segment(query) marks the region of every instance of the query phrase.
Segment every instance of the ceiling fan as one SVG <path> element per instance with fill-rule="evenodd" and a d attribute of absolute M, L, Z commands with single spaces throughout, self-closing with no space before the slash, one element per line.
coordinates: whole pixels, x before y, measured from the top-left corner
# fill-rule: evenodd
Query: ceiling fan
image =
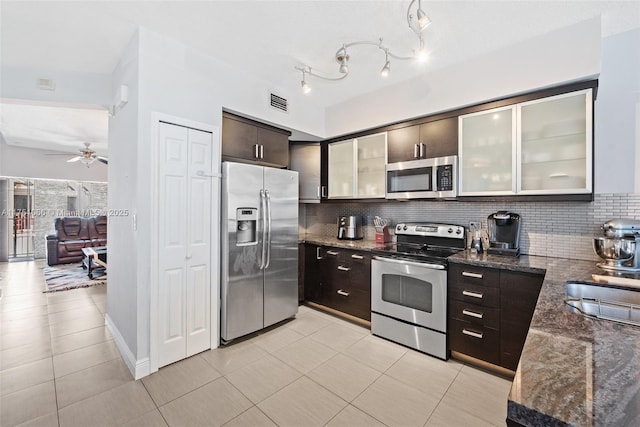
<path fill-rule="evenodd" d="M 96 161 L 96 160 L 105 164 L 108 164 L 108 160 L 106 157 L 98 156 L 96 152 L 90 148 L 91 143 L 85 141 L 84 148 L 79 149 L 79 154 L 67 160 L 68 163 L 75 162 L 80 162 L 86 165 L 87 167 Z M 62 155 L 76 154 L 74 153 L 70 153 L 68 154 L 64 154 Z M 61 155 L 59 154 L 53 154 L 56 155 Z"/>

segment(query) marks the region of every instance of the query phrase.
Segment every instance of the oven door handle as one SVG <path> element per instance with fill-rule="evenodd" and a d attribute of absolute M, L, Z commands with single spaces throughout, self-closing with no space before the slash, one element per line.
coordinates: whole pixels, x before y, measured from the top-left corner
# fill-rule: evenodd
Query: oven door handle
<path fill-rule="evenodd" d="M 379 260 L 385 262 L 395 263 L 403 265 L 407 265 L 432 269 L 441 270 L 445 270 L 445 266 L 438 264 L 426 263 L 409 261 L 405 260 L 374 256 L 374 259 Z"/>

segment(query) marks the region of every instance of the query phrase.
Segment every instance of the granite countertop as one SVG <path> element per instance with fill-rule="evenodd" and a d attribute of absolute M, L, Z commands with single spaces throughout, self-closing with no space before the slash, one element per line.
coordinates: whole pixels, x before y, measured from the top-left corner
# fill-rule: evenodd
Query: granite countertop
<path fill-rule="evenodd" d="M 596 262 L 522 255 L 519 259 L 482 254 L 476 255 L 466 251 L 449 257 L 450 262 L 488 266 L 510 270 L 546 273 L 526 341 L 508 399 L 508 418 L 527 426 L 573 425 L 578 426 L 640 426 L 640 328 L 604 320 L 595 320 L 570 311 L 565 302 L 567 281 L 593 281 L 591 274 L 605 274 L 595 266 Z"/>
<path fill-rule="evenodd" d="M 395 245 L 391 242 L 383 244 L 370 240 L 358 239 L 360 240 L 340 240 L 332 236 L 314 235 L 308 234 L 304 236 L 300 236 L 299 241 L 301 243 L 309 243 L 324 246 L 329 246 L 348 249 L 368 251 L 383 251 L 392 247 Z"/>

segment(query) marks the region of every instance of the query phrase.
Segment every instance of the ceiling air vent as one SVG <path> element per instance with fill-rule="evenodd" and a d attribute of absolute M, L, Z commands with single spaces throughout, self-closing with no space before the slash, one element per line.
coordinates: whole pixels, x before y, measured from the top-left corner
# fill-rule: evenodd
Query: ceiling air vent
<path fill-rule="evenodd" d="M 274 108 L 284 112 L 288 112 L 288 100 L 284 98 L 271 93 L 270 96 L 270 106 Z"/>
<path fill-rule="evenodd" d="M 51 79 L 42 78 L 38 78 L 36 82 L 37 84 L 37 88 L 41 90 L 47 90 L 54 91 L 55 89 L 55 81 Z"/>

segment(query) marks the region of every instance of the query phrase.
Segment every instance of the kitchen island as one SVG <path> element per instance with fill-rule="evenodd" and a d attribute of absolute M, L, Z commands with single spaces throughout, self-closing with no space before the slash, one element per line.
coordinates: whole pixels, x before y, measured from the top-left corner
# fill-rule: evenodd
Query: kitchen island
<path fill-rule="evenodd" d="M 484 254 L 478 255 L 465 251 L 450 257 L 449 262 L 498 268 L 505 270 L 536 273 L 545 272 L 544 280 L 509 396 L 507 416 L 509 425 L 540 426 L 640 426 L 640 327 L 626 325 L 604 320 L 595 320 L 573 312 L 565 303 L 567 281 L 592 281 L 592 273 L 603 274 L 603 270 L 596 267 L 596 262 L 522 255 L 518 259 Z"/>

